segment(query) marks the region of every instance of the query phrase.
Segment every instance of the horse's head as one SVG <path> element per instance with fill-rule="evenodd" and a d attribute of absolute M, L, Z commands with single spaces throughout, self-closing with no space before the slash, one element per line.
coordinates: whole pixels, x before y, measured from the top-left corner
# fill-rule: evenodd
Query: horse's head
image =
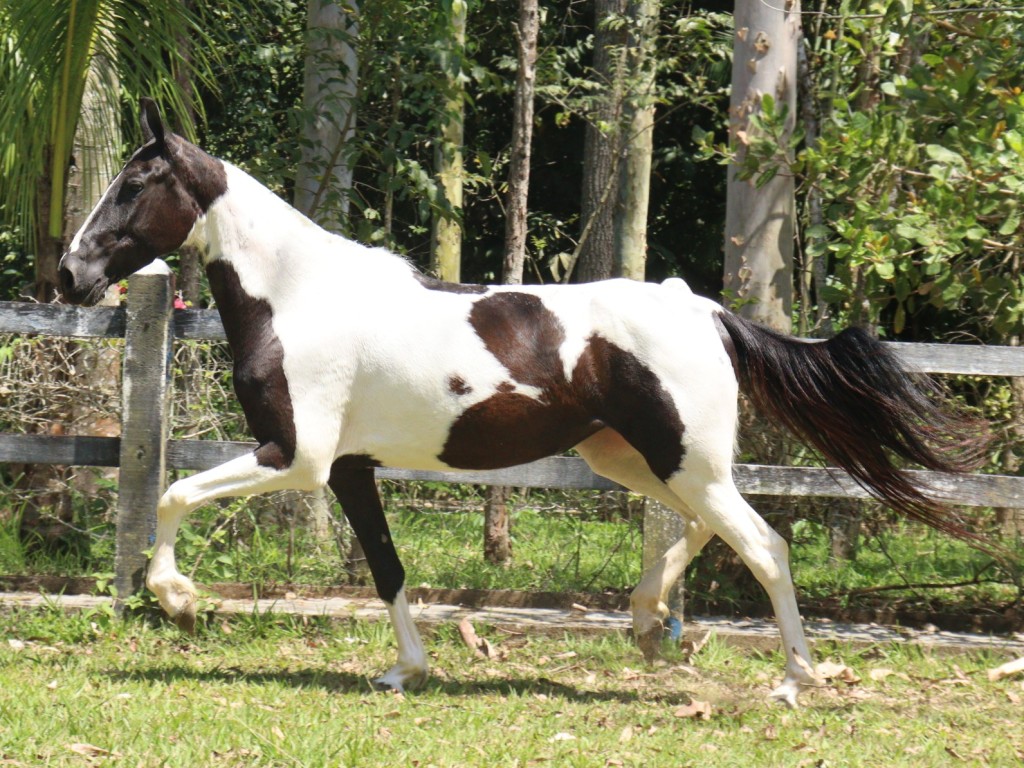
<path fill-rule="evenodd" d="M 225 189 L 223 165 L 185 140 L 166 129 L 155 103 L 148 99 L 142 99 L 140 120 L 144 141 L 112 183 L 78 232 L 60 262 L 59 275 L 61 293 L 66 301 L 77 304 L 92 305 L 102 298 L 108 286 L 131 274 L 154 260 L 171 252 L 183 244 L 197 220 Z"/>

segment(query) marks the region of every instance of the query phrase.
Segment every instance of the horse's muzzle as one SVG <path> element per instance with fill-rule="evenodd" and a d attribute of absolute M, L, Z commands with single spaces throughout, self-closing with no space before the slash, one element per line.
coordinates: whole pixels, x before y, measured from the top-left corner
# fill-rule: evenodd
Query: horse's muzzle
<path fill-rule="evenodd" d="M 98 279 L 82 279 L 81 275 L 77 276 L 68 263 L 67 253 L 62 257 L 58 270 L 58 284 L 63 302 L 76 305 L 92 306 L 104 295 L 108 282 L 101 273 Z"/>

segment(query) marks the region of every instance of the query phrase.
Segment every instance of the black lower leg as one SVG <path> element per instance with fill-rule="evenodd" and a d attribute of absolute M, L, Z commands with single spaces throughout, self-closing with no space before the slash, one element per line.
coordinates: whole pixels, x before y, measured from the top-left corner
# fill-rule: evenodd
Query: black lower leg
<path fill-rule="evenodd" d="M 355 462 L 349 457 L 342 457 L 333 463 L 328 484 L 337 497 L 363 549 L 379 596 L 391 604 L 404 584 L 404 569 L 395 550 L 375 481 L 372 461 Z"/>

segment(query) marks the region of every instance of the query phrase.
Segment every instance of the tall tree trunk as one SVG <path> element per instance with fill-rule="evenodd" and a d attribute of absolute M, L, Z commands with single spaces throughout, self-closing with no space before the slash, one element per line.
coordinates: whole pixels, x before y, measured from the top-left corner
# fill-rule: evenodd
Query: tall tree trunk
<path fill-rule="evenodd" d="M 522 282 L 527 232 L 531 145 L 534 107 L 534 93 L 539 15 L 537 0 L 520 0 L 518 23 L 516 29 L 518 64 L 514 107 L 508 194 L 506 208 L 505 250 L 502 277 L 503 284 L 518 284 Z M 484 559 L 496 564 L 507 563 L 511 557 L 510 520 L 507 502 L 510 491 L 507 487 L 492 486 L 487 489 L 485 504 L 484 542 Z"/>
<path fill-rule="evenodd" d="M 629 0 L 627 12 L 630 20 L 626 59 L 627 93 L 623 106 L 624 145 L 620 164 L 616 203 L 613 220 L 615 239 L 614 275 L 644 281 L 647 241 L 647 220 L 650 192 L 650 178 L 653 152 L 655 65 L 655 48 L 659 10 L 659 0 Z"/>
<path fill-rule="evenodd" d="M 306 52 L 303 98 L 305 117 L 301 135 L 301 157 L 295 180 L 295 207 L 328 229 L 337 232 L 346 230 L 353 170 L 346 150 L 355 130 L 358 63 L 355 41 L 358 31 L 358 6 L 356 0 L 333 2 L 329 0 L 308 0 Z"/>
<path fill-rule="evenodd" d="M 792 330 L 794 224 L 795 212 L 793 176 L 785 168 L 761 186 L 735 178 L 755 129 L 749 118 L 761 112 L 763 96 L 772 96 L 777 110 L 787 105 L 787 135 L 791 133 L 797 116 L 796 95 L 798 78 L 799 0 L 777 4 L 751 0 L 736 0 L 734 19 L 734 51 L 729 119 L 730 137 L 738 155 L 728 169 L 726 227 L 724 242 L 724 299 L 742 315 L 785 333 Z M 698 589 L 708 589 L 707 582 L 727 584 L 733 594 L 759 601 L 763 593 L 741 560 L 718 542 L 712 542 L 697 565 Z M 786 436 L 763 421 L 755 421 L 752 412 L 744 406 L 740 416 L 744 446 L 760 463 L 783 464 L 786 454 Z M 769 497 L 760 497 L 750 501 L 783 537 L 790 538 L 791 513 Z M 783 158 L 788 151 L 788 142 L 777 150 Z"/>
<path fill-rule="evenodd" d="M 296 171 L 294 198 L 295 207 L 330 231 L 341 234 L 346 232 L 353 173 L 347 149 L 355 128 L 358 81 L 358 60 L 355 42 L 358 35 L 358 0 L 307 0 L 306 50 L 303 89 L 303 122 L 300 135 L 300 161 Z M 335 541 L 331 525 L 330 504 L 324 488 L 311 492 L 288 491 L 274 496 L 279 516 L 291 518 L 317 542 Z M 359 571 L 353 564 L 366 560 L 356 538 L 350 537 L 352 547 L 344 555 L 348 561 L 347 571 Z"/>
<path fill-rule="evenodd" d="M 54 159 L 54 147 L 48 144 L 44 150 L 44 171 L 37 180 L 36 189 L 36 222 L 35 241 L 36 251 L 35 258 L 33 299 L 44 304 L 53 301 L 58 291 L 58 266 L 63 250 L 63 239 L 50 234 L 50 223 L 52 218 L 57 217 L 63 218 L 63 211 L 50 211 L 50 202 L 52 195 L 52 168 L 54 162 L 66 162 L 68 158 Z"/>
<path fill-rule="evenodd" d="M 463 200 L 464 89 L 459 75 L 465 48 L 466 20 L 466 0 L 454 0 L 451 5 L 445 64 L 447 79 L 443 124 L 435 155 L 435 163 L 441 190 L 450 209 L 457 216 L 461 215 Z M 459 282 L 461 278 L 461 253 L 462 231 L 458 218 L 434 214 L 432 269 L 443 281 Z"/>
<path fill-rule="evenodd" d="M 508 194 L 506 208 L 505 249 L 502 277 L 503 284 L 518 284 L 522 282 L 527 234 L 528 204 L 536 64 L 539 15 L 537 0 L 520 0 L 519 19 L 516 29 L 518 64 L 514 105 Z"/>
<path fill-rule="evenodd" d="M 184 124 L 179 132 L 187 136 L 196 126 L 196 112 L 193 97 L 192 74 L 192 42 L 188 33 L 182 33 L 177 41 L 181 62 L 174 69 L 179 92 L 185 107 L 185 114 L 179 115 L 179 122 Z M 199 250 L 191 246 L 183 245 L 179 248 L 179 264 L 177 288 L 187 306 L 198 307 L 201 300 L 201 284 L 202 266 Z M 194 6 L 193 0 L 182 0 L 183 5 L 190 11 Z"/>
<path fill-rule="evenodd" d="M 798 0 L 786 4 L 784 9 L 755 0 L 737 0 L 735 10 L 735 30 L 730 109 L 730 133 L 738 152 L 737 161 L 729 166 L 726 221 L 724 283 L 727 299 L 736 303 L 741 314 L 780 331 L 791 331 L 794 221 L 794 179 L 785 169 L 759 188 L 751 181 L 738 181 L 735 177 L 754 128 L 749 118 L 760 112 L 764 94 L 774 97 L 776 108 L 788 107 L 787 136 L 791 133 L 796 117 L 797 61 L 800 27 Z M 778 149 L 781 155 L 788 154 L 788 145 Z"/>
<path fill-rule="evenodd" d="M 585 131 L 581 209 L 581 228 L 579 253 L 575 268 L 575 281 L 584 282 L 606 279 L 613 275 L 615 262 L 615 236 L 612 209 L 617 197 L 619 154 L 622 140 L 623 62 L 626 50 L 626 25 L 614 23 L 614 19 L 623 15 L 626 9 L 626 0 L 596 0 L 593 64 L 591 78 L 600 85 L 592 116 L 588 121 Z"/>

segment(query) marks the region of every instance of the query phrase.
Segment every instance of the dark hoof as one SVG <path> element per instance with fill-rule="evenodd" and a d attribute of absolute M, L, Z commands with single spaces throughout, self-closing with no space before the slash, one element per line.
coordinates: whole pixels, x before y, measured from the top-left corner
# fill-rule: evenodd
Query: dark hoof
<path fill-rule="evenodd" d="M 172 619 L 175 625 L 183 632 L 189 635 L 195 635 L 197 617 L 194 604 L 189 606 Z"/>
<path fill-rule="evenodd" d="M 660 624 L 656 624 L 648 630 L 637 636 L 636 641 L 647 663 L 651 664 L 661 655 L 661 647 L 664 636 L 664 627 Z"/>

